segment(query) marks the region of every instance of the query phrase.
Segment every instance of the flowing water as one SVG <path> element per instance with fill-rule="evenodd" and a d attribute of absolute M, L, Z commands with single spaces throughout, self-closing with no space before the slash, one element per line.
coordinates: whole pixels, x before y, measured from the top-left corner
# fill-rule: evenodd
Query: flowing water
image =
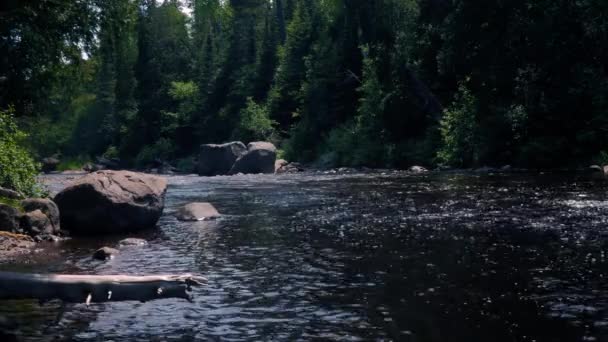
<path fill-rule="evenodd" d="M 132 302 L 66 306 L 61 316 L 59 302 L 0 301 L 0 330 L 28 341 L 208 341 L 266 341 L 323 340 L 360 341 L 608 341 L 608 184 L 565 174 L 535 174 L 487 175 L 443 173 L 419 175 L 389 171 L 351 174 L 321 173 L 275 176 L 245 176 L 202 178 L 193 176 L 170 176 L 165 212 L 157 230 L 136 235 L 148 239 L 149 246 L 123 249 L 120 255 L 108 262 L 91 261 L 92 251 L 103 245 L 113 246 L 124 236 L 99 239 L 74 239 L 42 250 L 25 265 L 3 265 L 0 269 L 91 274 L 156 274 L 190 272 L 207 276 L 210 284 L 193 291 L 193 303 L 172 298 L 144 303 Z M 180 223 L 171 216 L 178 206 L 193 201 L 210 201 L 226 216 L 212 222 Z M 52 190 L 59 189 L 66 176 L 48 177 Z"/>

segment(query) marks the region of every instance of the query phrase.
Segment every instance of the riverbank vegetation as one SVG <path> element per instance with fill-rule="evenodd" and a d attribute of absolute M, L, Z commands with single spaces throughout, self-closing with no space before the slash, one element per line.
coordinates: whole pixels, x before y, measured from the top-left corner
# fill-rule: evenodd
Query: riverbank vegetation
<path fill-rule="evenodd" d="M 473 0 L 229 0 L 156 1 L 152 0 L 59 0 L 31 2 L 9 1 L 0 12 L 0 106 L 3 120 L 13 111 L 27 139 L 12 126 L 1 125 L 2 140 L 11 131 L 20 138 L 2 141 L 2 169 L 21 169 L 16 177 L 0 170 L 1 183 L 29 193 L 25 179 L 31 178 L 36 166 L 16 145 L 25 146 L 39 158 L 60 154 L 67 160 L 85 160 L 99 156 L 118 158 L 127 166 L 145 167 L 157 160 L 188 163 L 200 144 L 239 140 L 270 140 L 279 146 L 287 159 L 333 166 L 405 167 L 415 164 L 466 167 L 507 164 L 530 167 L 583 166 L 604 155 L 608 147 L 608 3 L 600 0 L 521 0 L 505 2 Z"/>

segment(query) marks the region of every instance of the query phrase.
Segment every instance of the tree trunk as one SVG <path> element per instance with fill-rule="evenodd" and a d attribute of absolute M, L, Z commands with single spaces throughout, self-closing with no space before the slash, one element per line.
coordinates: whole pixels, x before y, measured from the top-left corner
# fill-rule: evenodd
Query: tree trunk
<path fill-rule="evenodd" d="M 156 299 L 169 298 L 181 298 L 191 300 L 188 292 L 192 286 L 199 286 L 207 283 L 205 278 L 189 274 L 175 275 L 141 276 L 113 275 L 55 275 L 27 274 L 8 272 L 0 272 L 0 299 L 37 299 L 43 301 L 57 299 L 67 302 L 75 303 L 84 302 L 88 304 L 92 302 L 127 301 L 135 300 L 143 302 Z"/>

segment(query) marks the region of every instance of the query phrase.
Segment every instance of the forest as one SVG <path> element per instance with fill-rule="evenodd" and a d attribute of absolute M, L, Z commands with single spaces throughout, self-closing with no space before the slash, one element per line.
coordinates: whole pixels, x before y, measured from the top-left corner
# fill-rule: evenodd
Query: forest
<path fill-rule="evenodd" d="M 466 167 L 510 165 L 533 168 L 573 167 L 608 162 L 608 2 L 601 0 L 374 0 L 166 0 L 53 0 L 27 1 L 9 0 L 0 5 L 0 133 L 3 164 L 36 168 L 27 155 L 37 159 L 60 154 L 64 169 L 97 157 L 118 158 L 125 167 L 143 168 L 159 160 L 170 162 L 185 171 L 191 169 L 200 144 L 236 140 L 247 141 L 266 140 L 275 143 L 285 159 L 323 166 L 358 166 L 404 168 L 412 165 Z"/>

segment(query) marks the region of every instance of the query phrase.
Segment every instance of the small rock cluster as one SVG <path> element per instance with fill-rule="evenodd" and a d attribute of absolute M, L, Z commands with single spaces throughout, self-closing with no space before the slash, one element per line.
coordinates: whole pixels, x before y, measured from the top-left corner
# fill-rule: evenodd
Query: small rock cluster
<path fill-rule="evenodd" d="M 43 198 L 33 198 L 23 199 L 21 195 L 11 190 L 0 188 L 0 195 L 19 204 L 17 205 L 0 204 L 0 231 L 31 236 L 37 241 L 48 240 L 56 240 L 58 235 L 62 234 L 60 223 L 60 216 L 58 207 L 52 200 Z"/>
<path fill-rule="evenodd" d="M 296 173 L 305 171 L 304 167 L 299 163 L 295 162 L 291 162 L 291 163 L 283 159 L 280 159 L 275 162 L 275 173 L 277 174 L 292 173 Z"/>
<path fill-rule="evenodd" d="M 118 242 L 119 249 L 106 246 L 100 248 L 93 253 L 92 258 L 98 260 L 104 261 L 112 259 L 120 253 L 120 249 L 128 248 L 133 247 L 143 247 L 148 245 L 148 242 L 146 240 L 137 238 L 128 238 Z"/>

